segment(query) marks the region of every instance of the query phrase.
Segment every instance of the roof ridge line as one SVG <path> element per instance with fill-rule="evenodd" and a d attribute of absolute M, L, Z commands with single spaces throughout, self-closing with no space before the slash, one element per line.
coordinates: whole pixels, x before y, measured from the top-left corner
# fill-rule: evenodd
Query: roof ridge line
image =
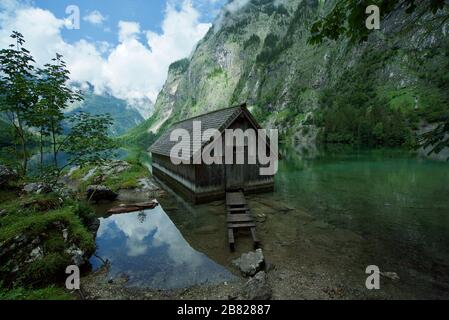
<path fill-rule="evenodd" d="M 184 122 L 191 121 L 198 118 L 208 115 L 218 112 L 235 108 L 242 108 L 247 106 L 247 104 L 246 103 L 242 103 L 244 104 L 237 105 L 230 107 L 219 109 L 206 113 L 195 116 L 190 118 L 173 123 L 171 126 L 173 126 Z"/>

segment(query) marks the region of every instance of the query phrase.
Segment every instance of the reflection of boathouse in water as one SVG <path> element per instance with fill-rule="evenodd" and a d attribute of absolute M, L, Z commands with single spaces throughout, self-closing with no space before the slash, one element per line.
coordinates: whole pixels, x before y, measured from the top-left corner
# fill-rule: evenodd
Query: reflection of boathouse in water
<path fill-rule="evenodd" d="M 226 164 L 223 154 L 221 164 L 193 164 L 193 159 L 201 155 L 193 154 L 191 146 L 190 151 L 190 164 L 184 164 L 176 165 L 172 163 L 170 156 L 172 148 L 180 141 L 170 141 L 171 133 L 177 129 L 186 129 L 192 138 L 190 144 L 202 146 L 201 152 L 209 152 L 208 147 L 213 147 L 213 139 L 205 142 L 201 142 L 201 136 L 197 137 L 193 134 L 195 121 L 201 122 L 201 133 L 203 134 L 206 130 L 215 129 L 221 134 L 224 152 L 224 134 L 226 129 L 239 129 L 243 130 L 252 129 L 256 131 L 261 128 L 246 107 L 245 105 L 215 111 L 176 123 L 168 130 L 153 144 L 149 150 L 152 154 L 152 165 L 153 175 L 195 203 L 206 202 L 225 198 L 227 191 L 241 190 L 246 193 L 259 192 L 269 192 L 274 190 L 274 175 L 260 175 L 260 168 L 269 166 L 261 165 L 258 158 L 256 164 L 249 164 L 248 145 L 248 139 L 245 139 L 244 147 L 240 148 L 234 147 L 234 163 L 237 156 L 243 156 L 238 152 L 244 152 L 244 164 Z M 256 132 L 256 143 L 260 139 Z M 268 145 L 265 149 L 270 152 Z"/>

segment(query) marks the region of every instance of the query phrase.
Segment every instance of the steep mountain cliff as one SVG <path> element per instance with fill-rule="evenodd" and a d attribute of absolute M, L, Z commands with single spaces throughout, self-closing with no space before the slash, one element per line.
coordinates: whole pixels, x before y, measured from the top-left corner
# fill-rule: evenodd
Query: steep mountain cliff
<path fill-rule="evenodd" d="M 126 139 L 149 145 L 155 136 L 173 122 L 206 112 L 243 102 L 247 102 L 251 111 L 265 126 L 278 128 L 283 140 L 303 145 L 319 140 L 327 142 L 357 143 L 371 145 L 400 145 L 413 143 L 413 133 L 423 121 L 431 121 L 433 117 L 446 110 L 449 99 L 447 75 L 449 51 L 445 25 L 429 29 L 424 26 L 431 26 L 430 17 L 421 17 L 422 23 L 413 25 L 406 31 L 397 32 L 402 24 L 413 18 L 400 9 L 382 22 L 382 30 L 373 32 L 368 42 L 361 44 L 351 44 L 347 40 L 327 41 L 318 45 L 308 45 L 311 24 L 330 10 L 334 1 L 312 0 L 233 0 L 225 6 L 212 27 L 189 58 L 173 63 L 170 67 L 166 82 L 156 101 L 154 114 L 145 122 L 127 134 Z"/>

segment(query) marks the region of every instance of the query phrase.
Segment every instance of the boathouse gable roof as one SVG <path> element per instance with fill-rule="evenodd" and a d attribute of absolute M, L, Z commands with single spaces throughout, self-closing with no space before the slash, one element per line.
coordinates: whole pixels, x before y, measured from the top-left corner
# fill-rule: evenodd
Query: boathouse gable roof
<path fill-rule="evenodd" d="M 185 120 L 176 123 L 159 138 L 149 149 L 151 153 L 170 157 L 170 154 L 173 147 L 179 143 L 178 141 L 170 141 L 170 134 L 176 129 L 183 129 L 187 130 L 193 139 L 201 139 L 201 137 L 194 137 L 193 132 L 193 121 L 201 121 L 201 131 L 202 133 L 210 129 L 217 129 L 221 134 L 226 129 L 242 114 L 244 114 L 256 129 L 260 127 L 250 114 L 246 107 L 246 103 L 242 105 L 219 110 L 218 110 Z M 209 143 L 208 141 L 204 142 L 200 141 L 191 141 L 191 146 L 195 143 L 199 144 L 203 147 Z M 192 150 L 193 148 L 190 148 L 190 157 L 193 157 Z"/>

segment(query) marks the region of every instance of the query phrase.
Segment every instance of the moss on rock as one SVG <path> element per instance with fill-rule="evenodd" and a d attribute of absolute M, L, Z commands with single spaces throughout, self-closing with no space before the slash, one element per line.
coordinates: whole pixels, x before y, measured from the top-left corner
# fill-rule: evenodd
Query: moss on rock
<path fill-rule="evenodd" d="M 27 196 L 11 200 L 3 204 L 7 212 L 0 217 L 0 280 L 6 288 L 23 287 L 36 287 L 57 283 L 65 278 L 65 267 L 75 264 L 81 266 L 86 263 L 95 250 L 94 236 L 83 223 L 89 220 L 85 217 L 92 217 L 89 208 L 82 208 L 73 200 L 63 200 L 54 195 L 41 195 Z M 50 211 L 46 211 L 39 203 L 52 204 Z"/>
<path fill-rule="evenodd" d="M 150 175 L 148 168 L 137 161 L 116 161 L 100 166 L 87 166 L 74 171 L 70 176 L 71 179 L 80 181 L 79 188 L 80 192 L 85 192 L 88 186 L 93 185 L 103 185 L 115 192 L 121 189 L 131 189 L 140 187 L 139 180 Z"/>

